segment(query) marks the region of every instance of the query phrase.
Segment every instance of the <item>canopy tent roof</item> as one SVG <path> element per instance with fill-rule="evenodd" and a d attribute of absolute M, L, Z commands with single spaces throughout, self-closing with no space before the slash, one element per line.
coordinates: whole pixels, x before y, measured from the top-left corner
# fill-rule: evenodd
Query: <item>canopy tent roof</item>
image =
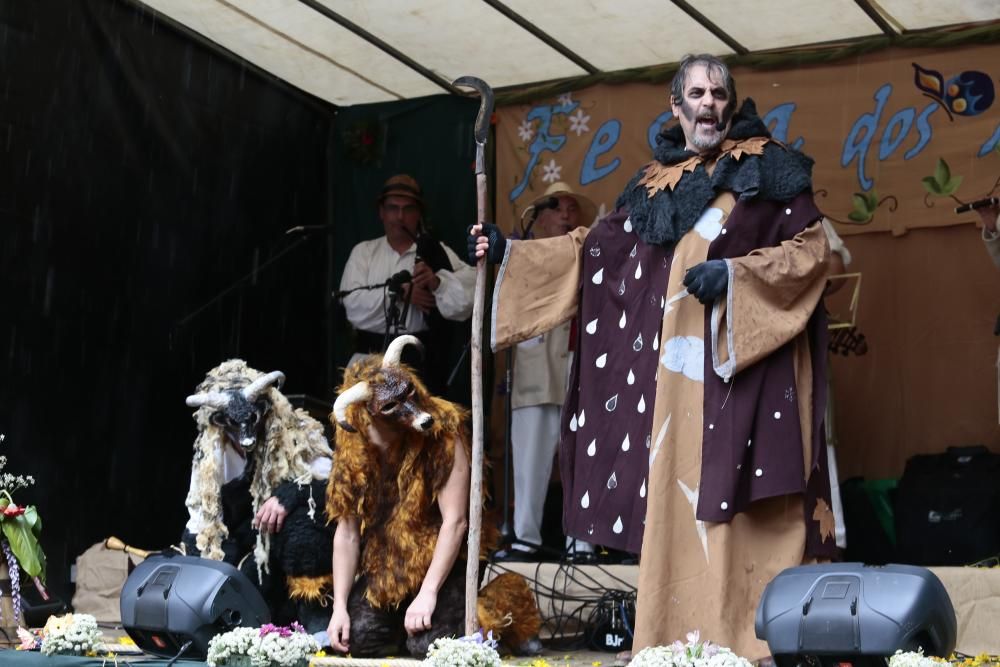
<path fill-rule="evenodd" d="M 144 4 L 246 60 L 309 93 L 338 106 L 412 98 L 454 91 L 449 82 L 470 73 L 502 88 L 676 62 L 686 53 L 712 53 L 719 56 L 740 55 L 884 35 L 895 36 L 917 31 L 1000 19 L 1000 0 L 680 0 L 327 0 L 140 0 Z"/>

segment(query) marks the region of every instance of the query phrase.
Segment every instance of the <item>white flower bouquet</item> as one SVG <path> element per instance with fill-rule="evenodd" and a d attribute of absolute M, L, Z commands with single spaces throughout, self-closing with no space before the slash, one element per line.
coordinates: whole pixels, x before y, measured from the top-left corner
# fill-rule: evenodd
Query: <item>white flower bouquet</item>
<path fill-rule="evenodd" d="M 889 667 L 939 667 L 948 661 L 932 656 L 925 656 L 922 649 L 918 649 L 918 651 L 904 652 L 898 649 L 895 654 L 889 658 Z"/>
<path fill-rule="evenodd" d="M 698 630 L 687 634 L 687 643 L 676 641 L 671 645 L 648 647 L 638 652 L 629 663 L 629 667 L 751 667 L 751 663 L 746 659 L 733 653 L 729 648 L 719 646 L 708 641 L 701 642 Z"/>
<path fill-rule="evenodd" d="M 492 632 L 484 639 L 481 633 L 458 639 L 452 638 L 439 638 L 430 645 L 424 664 L 427 667 L 502 667 L 502 661 L 496 649 L 497 643 L 492 637 Z"/>
<path fill-rule="evenodd" d="M 212 667 L 306 667 L 311 656 L 317 653 L 320 648 L 317 641 L 298 623 L 293 623 L 291 627 L 283 627 L 267 624 L 259 628 L 238 628 L 211 638 L 208 647 L 207 664 Z"/>
<path fill-rule="evenodd" d="M 83 655 L 94 653 L 101 640 L 101 635 L 94 616 L 87 614 L 66 614 L 62 616 L 51 616 L 42 631 L 41 636 L 41 653 L 48 655 L 60 654 Z"/>

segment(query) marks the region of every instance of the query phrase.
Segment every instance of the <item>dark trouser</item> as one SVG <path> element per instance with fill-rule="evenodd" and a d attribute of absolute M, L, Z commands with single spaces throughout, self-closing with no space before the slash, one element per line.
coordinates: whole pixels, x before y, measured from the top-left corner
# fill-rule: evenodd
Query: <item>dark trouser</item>
<path fill-rule="evenodd" d="M 431 628 L 408 638 L 404 627 L 405 613 L 415 596 L 406 597 L 397 608 L 376 609 L 365 598 L 367 587 L 367 577 L 361 576 L 353 585 L 348 601 L 348 611 L 351 621 L 349 645 L 352 657 L 385 657 L 399 655 L 402 645 L 414 658 L 423 659 L 431 643 L 438 638 L 464 635 L 465 590 L 465 561 L 460 560 L 455 563 L 438 594 L 437 601 L 431 620 Z"/>

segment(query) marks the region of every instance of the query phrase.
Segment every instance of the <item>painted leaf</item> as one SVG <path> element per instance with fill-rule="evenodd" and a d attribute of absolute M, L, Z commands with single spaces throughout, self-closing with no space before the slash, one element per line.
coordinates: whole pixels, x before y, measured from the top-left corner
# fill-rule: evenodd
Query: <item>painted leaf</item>
<path fill-rule="evenodd" d="M 873 218 L 872 214 L 868 212 L 863 212 L 853 211 L 848 214 L 848 218 L 853 221 L 859 223 L 864 223 L 868 222 Z"/>
<path fill-rule="evenodd" d="M 930 94 L 934 97 L 939 98 L 943 97 L 944 89 L 944 80 L 942 75 L 936 70 L 926 69 L 921 67 L 915 63 L 912 64 L 915 70 L 914 75 L 914 83 L 918 89 Z"/>
<path fill-rule="evenodd" d="M 932 177 L 928 176 L 923 178 L 922 182 L 925 188 L 929 193 L 937 196 L 941 196 L 943 194 L 940 186 L 936 180 Z"/>
<path fill-rule="evenodd" d="M 40 576 L 43 574 L 45 557 L 28 521 L 22 515 L 17 517 L 8 517 L 2 522 L 3 532 L 24 574 L 30 577 Z"/>
<path fill-rule="evenodd" d="M 934 178 L 943 191 L 944 186 L 948 183 L 951 178 L 950 168 L 945 160 L 939 158 L 934 174 Z"/>
<path fill-rule="evenodd" d="M 867 211 L 873 211 L 877 208 L 878 202 L 878 196 L 876 191 L 873 189 L 867 193 L 866 198 Z"/>
<path fill-rule="evenodd" d="M 947 183 L 942 186 L 941 191 L 943 195 L 951 195 L 957 190 L 961 183 L 964 177 L 960 175 L 957 175 L 949 180 Z"/>
<path fill-rule="evenodd" d="M 852 196 L 853 210 L 852 212 L 861 215 L 867 215 L 870 209 L 867 202 L 866 196 L 858 193 L 856 193 Z"/>

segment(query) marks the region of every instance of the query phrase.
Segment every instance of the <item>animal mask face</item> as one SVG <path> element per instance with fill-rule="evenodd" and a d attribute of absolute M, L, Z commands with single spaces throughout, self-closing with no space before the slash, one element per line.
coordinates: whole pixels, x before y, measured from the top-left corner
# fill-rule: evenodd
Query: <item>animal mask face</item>
<path fill-rule="evenodd" d="M 251 402 L 246 399 L 239 390 L 229 390 L 224 393 L 231 397 L 225 407 L 212 413 L 210 421 L 222 430 L 233 446 L 247 454 L 251 453 L 261 438 L 266 417 L 272 407 L 269 400 L 261 399 Z"/>
<path fill-rule="evenodd" d="M 247 454 L 253 451 L 264 432 L 264 424 L 272 406 L 265 390 L 272 386 L 280 387 L 284 380 L 284 375 L 278 370 L 258 378 L 245 387 L 198 393 L 188 397 L 186 403 L 191 407 L 211 406 L 214 410 L 209 419 L 212 424 L 220 428 L 237 450 Z"/>
<path fill-rule="evenodd" d="M 350 433 L 357 430 L 347 420 L 347 408 L 356 403 L 363 402 L 367 411 L 372 418 L 382 420 L 421 433 L 427 433 L 433 426 L 434 420 L 426 408 L 430 397 L 408 367 L 399 364 L 400 355 L 404 346 L 410 344 L 420 346 L 420 341 L 411 335 L 397 337 L 385 352 L 381 366 L 374 366 L 364 371 L 361 380 L 341 393 L 334 405 L 334 416 L 339 426 Z"/>
<path fill-rule="evenodd" d="M 433 417 L 424 409 L 422 404 L 426 397 L 420 395 L 409 374 L 398 367 L 383 368 L 379 382 L 372 385 L 371 397 L 367 402 L 367 408 L 370 414 L 393 422 L 421 433 L 428 431 L 433 425 Z"/>

